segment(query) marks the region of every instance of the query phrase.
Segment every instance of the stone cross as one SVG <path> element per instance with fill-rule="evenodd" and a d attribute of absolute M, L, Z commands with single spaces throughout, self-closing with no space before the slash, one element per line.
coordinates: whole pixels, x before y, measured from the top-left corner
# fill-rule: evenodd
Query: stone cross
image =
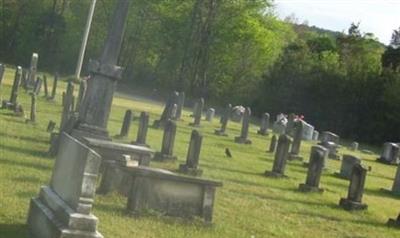
<path fill-rule="evenodd" d="M 122 126 L 120 132 L 119 137 L 126 137 L 129 133 L 131 122 L 132 122 L 133 114 L 131 110 L 126 110 L 124 117 Z"/>
<path fill-rule="evenodd" d="M 340 173 L 335 173 L 335 175 L 341 178 L 348 179 L 350 180 L 354 165 L 361 164 L 361 159 L 352 155 L 347 155 L 346 153 L 343 157 L 340 170 Z"/>
<path fill-rule="evenodd" d="M 319 137 L 319 132 L 315 130 L 314 131 L 312 136 L 312 140 L 317 141 L 318 141 Z"/>
<path fill-rule="evenodd" d="M 276 150 L 273 166 L 272 171 L 267 171 L 266 170 L 265 175 L 271 177 L 286 177 L 284 173 L 289 152 L 289 149 L 291 144 L 291 140 L 288 135 L 284 134 L 281 134 L 278 140 L 277 151 Z"/>
<path fill-rule="evenodd" d="M 53 87 L 52 86 L 52 91 L 50 99 L 54 100 L 56 95 L 57 85 L 59 76 L 57 72 L 56 72 L 54 76 Z"/>
<path fill-rule="evenodd" d="M 4 100 L 2 103 L 2 108 L 6 108 L 9 109 L 14 110 L 17 108 L 18 86 L 19 84 L 21 79 L 22 69 L 19 65 L 16 70 L 14 79 L 11 91 L 10 100 L 8 101 Z"/>
<path fill-rule="evenodd" d="M 78 94 L 78 98 L 76 104 L 75 111 L 78 112 L 79 112 L 79 109 L 86 92 L 87 85 L 87 81 L 86 79 L 82 79 L 80 82 L 79 92 Z"/>
<path fill-rule="evenodd" d="M 310 161 L 309 159 L 308 170 L 305 184 L 300 184 L 299 186 L 299 190 L 305 192 L 319 192 L 321 193 L 325 190 L 319 187 L 320 180 L 324 166 L 325 160 L 328 154 L 328 150 L 322 146 L 316 145 L 311 148 Z"/>
<path fill-rule="evenodd" d="M 239 137 L 235 137 L 235 141 L 236 143 L 245 144 L 251 144 L 252 142 L 252 141 L 248 139 L 249 126 L 251 114 L 251 110 L 248 106 L 245 110 L 244 116 L 242 122 L 241 134 Z"/>
<path fill-rule="evenodd" d="M 346 210 L 362 210 L 367 209 L 367 205 L 362 203 L 362 198 L 364 191 L 365 182 L 368 169 L 364 167 L 364 166 L 360 164 L 357 164 L 353 166 L 347 198 L 341 198 L 339 204 L 340 206 Z"/>
<path fill-rule="evenodd" d="M 359 145 L 360 144 L 356 142 L 352 142 L 350 146 L 350 150 L 354 151 L 358 150 Z"/>
<path fill-rule="evenodd" d="M 141 146 L 149 147 L 146 143 L 147 134 L 149 121 L 149 114 L 146 112 L 141 112 L 139 122 L 139 127 L 138 129 L 136 141 L 133 144 Z"/>
<path fill-rule="evenodd" d="M 383 151 L 381 155 L 377 160 L 379 162 L 387 164 L 399 164 L 400 148 L 398 144 L 390 142 L 386 142 L 383 147 Z"/>
<path fill-rule="evenodd" d="M 292 160 L 302 160 L 302 158 L 299 153 L 300 153 L 300 149 L 302 140 L 304 125 L 303 121 L 302 120 L 298 120 L 294 122 L 293 126 L 293 130 L 292 130 L 294 134 L 293 137 L 293 142 L 290 153 L 289 159 Z"/>
<path fill-rule="evenodd" d="M 72 82 L 70 80 L 67 85 L 67 89 L 66 92 L 63 97 L 63 109 L 60 126 L 60 130 L 63 130 L 69 119 L 70 115 L 73 110 L 73 98 L 74 86 Z"/>
<path fill-rule="evenodd" d="M 264 113 L 262 116 L 260 127 L 260 128 L 257 132 L 258 134 L 263 135 L 268 135 L 268 131 L 269 125 L 270 117 L 269 113 Z"/>
<path fill-rule="evenodd" d="M 33 91 L 36 95 L 39 95 L 41 90 L 42 83 L 42 79 L 39 77 L 38 77 L 35 83 Z"/>
<path fill-rule="evenodd" d="M 180 120 L 182 116 L 182 112 L 184 107 L 185 99 L 185 92 L 181 91 L 183 92 L 179 92 L 179 96 L 177 105 L 176 120 Z"/>
<path fill-rule="evenodd" d="M 26 120 L 26 122 L 35 123 L 36 123 L 36 94 L 33 92 L 30 93 L 31 97 L 31 104 L 30 119 Z"/>
<path fill-rule="evenodd" d="M 202 142 L 203 137 L 197 130 L 193 130 L 191 136 L 189 147 L 185 164 L 181 164 L 179 167 L 179 171 L 182 173 L 188 174 L 192 175 L 197 176 L 202 174 L 202 170 L 198 169 L 199 160 Z"/>
<path fill-rule="evenodd" d="M 37 67 L 39 55 L 37 53 L 33 53 L 32 55 L 30 69 L 29 67 L 28 85 L 30 85 L 34 84 L 36 77 Z"/>
<path fill-rule="evenodd" d="M 43 75 L 43 79 L 44 93 L 45 94 L 44 97 L 47 98 L 48 98 L 48 91 L 47 76 L 45 75 Z"/>
<path fill-rule="evenodd" d="M 189 124 L 190 126 L 199 127 L 200 125 L 202 114 L 202 113 L 204 106 L 204 99 L 202 98 L 200 98 L 196 104 L 198 106 L 194 107 L 197 109 L 194 112 L 193 117 L 194 115 L 194 122 Z"/>
<path fill-rule="evenodd" d="M 98 61 L 92 60 L 89 63 L 89 70 L 91 77 L 87 83 L 87 88 L 85 96 L 80 105 L 79 112 L 79 120 L 75 125 L 72 134 L 76 137 L 89 137 L 110 140 L 109 135 L 107 130 L 107 126 L 111 108 L 114 93 L 118 79 L 122 76 L 123 69 L 117 65 L 123 38 L 129 6 L 132 1 L 118 0 L 116 6 L 108 32 L 102 54 Z"/>
<path fill-rule="evenodd" d="M 206 121 L 211 122 L 212 122 L 215 115 L 215 109 L 213 108 L 209 108 L 206 113 Z"/>
<path fill-rule="evenodd" d="M 60 140 L 60 147 L 53 169 L 49 186 L 42 186 L 38 197 L 31 199 L 27 220 L 28 232 L 34 237 L 48 238 L 71 237 L 100 238 L 104 237 L 97 230 L 98 218 L 92 214 L 92 206 L 94 202 L 98 174 L 101 162 L 101 157 L 97 153 L 66 133 L 62 133 Z"/>
<path fill-rule="evenodd" d="M 230 104 L 228 104 L 223 114 L 222 116 L 221 114 L 220 124 L 221 122 L 221 128 L 219 130 L 215 130 L 215 134 L 217 135 L 224 136 L 228 136 L 225 131 L 226 131 L 226 128 L 229 121 L 230 116 L 232 109 L 232 105 Z"/>
<path fill-rule="evenodd" d="M 157 152 L 155 153 L 154 160 L 159 161 L 171 160 L 175 160 L 178 158 L 177 157 L 173 155 L 174 144 L 175 140 L 176 132 L 177 127 L 175 122 L 171 120 L 169 120 L 166 124 L 164 128 L 164 132 L 162 141 L 162 145 L 161 152 Z"/>
<path fill-rule="evenodd" d="M 2 64 L 0 64 L 0 86 L 2 82 L 4 77 L 5 70 L 5 66 Z"/>
<path fill-rule="evenodd" d="M 271 140 L 268 152 L 270 153 L 274 153 L 276 149 L 277 145 L 277 139 L 276 135 L 273 135 L 271 139 Z"/>
<path fill-rule="evenodd" d="M 175 115 L 176 115 L 178 99 L 179 95 L 178 92 L 174 91 L 170 96 L 167 101 L 163 111 L 159 120 L 155 120 L 153 125 L 156 129 L 157 128 L 163 127 L 168 120 L 172 120 L 176 118 L 173 117 L 174 109 L 175 111 Z"/>

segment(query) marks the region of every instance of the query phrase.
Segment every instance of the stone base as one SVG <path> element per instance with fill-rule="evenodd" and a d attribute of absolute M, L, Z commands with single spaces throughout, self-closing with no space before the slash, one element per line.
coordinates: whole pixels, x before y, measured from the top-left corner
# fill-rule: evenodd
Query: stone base
<path fill-rule="evenodd" d="M 390 162 L 381 157 L 378 157 L 376 161 L 384 164 L 391 165 L 396 165 L 398 164 L 394 161 L 392 161 Z"/>
<path fill-rule="evenodd" d="M 265 136 L 268 136 L 269 134 L 267 131 L 259 130 L 258 129 L 257 134 Z"/>
<path fill-rule="evenodd" d="M 252 141 L 246 138 L 240 137 L 235 137 L 234 141 L 236 142 L 234 143 L 245 144 L 252 144 Z"/>
<path fill-rule="evenodd" d="M 48 187 L 45 186 L 41 188 L 40 194 L 38 198 L 33 198 L 31 201 L 28 216 L 28 222 L 29 237 L 34 238 L 104 238 L 96 229 L 98 220 L 94 215 L 77 213 L 70 208 L 61 198 Z"/>
<path fill-rule="evenodd" d="M 289 177 L 283 174 L 271 171 L 265 171 L 264 175 L 268 177 L 277 178 L 287 178 Z"/>
<path fill-rule="evenodd" d="M 163 154 L 160 152 L 156 152 L 153 159 L 155 161 L 160 161 L 173 160 L 177 160 L 177 157 L 172 155 Z"/>
<path fill-rule="evenodd" d="M 306 184 L 300 184 L 299 186 L 299 190 L 302 192 L 310 192 L 323 193 L 324 191 L 324 189 L 316 187 L 310 186 Z"/>
<path fill-rule="evenodd" d="M 368 207 L 368 205 L 361 203 L 352 201 L 346 198 L 341 198 L 339 203 L 339 207 L 340 206 L 346 210 L 350 210 L 348 211 L 355 210 L 366 210 Z"/>
<path fill-rule="evenodd" d="M 296 160 L 299 161 L 303 161 L 303 157 L 299 155 L 291 154 L 289 154 L 288 159 L 290 161 Z"/>
<path fill-rule="evenodd" d="M 214 133 L 215 135 L 222 136 L 227 136 L 229 135 L 224 132 L 220 130 L 215 130 Z"/>
<path fill-rule="evenodd" d="M 194 176 L 201 176 L 203 171 L 201 169 L 193 168 L 188 167 L 186 164 L 181 164 L 178 171 L 181 173 Z"/>

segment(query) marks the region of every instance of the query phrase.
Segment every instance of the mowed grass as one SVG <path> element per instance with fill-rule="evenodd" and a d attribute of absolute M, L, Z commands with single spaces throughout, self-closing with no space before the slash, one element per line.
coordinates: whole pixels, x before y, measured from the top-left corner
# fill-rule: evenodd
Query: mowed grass
<path fill-rule="evenodd" d="M 347 212 L 338 207 L 339 198 L 346 196 L 349 182 L 332 176 L 334 172 L 339 170 L 340 161 L 328 160 L 329 169 L 325 171 L 321 180 L 321 185 L 326 191 L 322 194 L 306 194 L 297 191 L 298 185 L 304 182 L 307 170 L 303 167 L 301 162 L 289 162 L 286 169 L 287 179 L 274 179 L 263 176 L 264 171 L 272 169 L 273 155 L 265 152 L 272 136 L 264 137 L 256 134 L 257 126 L 252 124 L 249 131 L 253 145 L 240 145 L 233 142 L 234 137 L 240 134 L 240 124 L 229 122 L 227 133 L 230 137 L 219 137 L 213 134 L 215 128 L 220 128 L 216 117 L 213 123 L 203 121 L 200 130 L 204 134 L 200 165 L 203 170 L 203 177 L 222 181 L 224 185 L 217 190 L 213 226 L 205 226 L 199 219 L 187 220 L 156 215 L 148 215 L 138 218 L 131 217 L 125 211 L 127 199 L 115 193 L 104 196 L 96 196 L 93 213 L 99 218 L 99 231 L 106 237 L 114 238 L 123 237 L 295 237 L 400 237 L 400 230 L 387 228 L 385 224 L 389 217 L 395 218 L 400 213 L 400 198 L 380 192 L 380 188 L 391 188 L 396 167 L 380 164 L 374 161 L 378 155 L 355 153 L 362 158 L 365 164 L 372 167 L 372 171 L 368 173 L 364 200 L 369 206 L 368 211 Z M 26 218 L 31 197 L 37 196 L 40 186 L 48 184 L 54 160 L 47 155 L 49 144 L 49 135 L 45 130 L 50 119 L 59 123 L 61 115 L 61 94 L 67 84 L 60 82 L 55 102 L 46 101 L 41 95 L 38 100 L 36 125 L 26 124 L 24 118 L 15 117 L 10 111 L 0 109 L 0 238 L 21 238 L 27 236 Z M 164 105 L 145 101 L 132 100 L 129 95 L 115 95 L 108 127 L 111 136 L 119 133 L 125 110 L 132 109 L 137 117 L 141 111 L 148 111 L 152 121 L 159 118 Z M 152 166 L 176 170 L 179 164 L 185 161 L 191 129 L 187 124 L 192 121 L 189 111 L 184 111 L 183 121 L 178 122 L 178 130 L 175 145 L 175 154 L 179 157 L 178 161 L 166 163 L 152 162 Z M 160 150 L 163 130 L 150 128 L 148 134 L 148 142 L 154 150 Z M 7 69 L 6 77 L 1 88 L 1 99 L 8 99 L 15 70 Z M 18 99 L 29 117 L 30 98 L 21 87 Z M 136 138 L 138 119 L 132 123 L 129 137 L 120 141 L 128 143 Z M 314 143 L 302 142 L 301 153 L 307 162 L 311 147 Z M 224 152 L 225 148 L 230 148 L 234 158 L 227 158 Z M 343 146 L 339 153 L 352 153 Z M 52 77 L 48 77 L 50 88 L 52 83 Z"/>

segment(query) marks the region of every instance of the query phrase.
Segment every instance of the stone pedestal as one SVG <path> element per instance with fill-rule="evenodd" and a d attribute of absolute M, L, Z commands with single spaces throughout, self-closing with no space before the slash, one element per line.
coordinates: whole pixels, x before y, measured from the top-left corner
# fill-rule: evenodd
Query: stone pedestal
<path fill-rule="evenodd" d="M 215 114 L 215 109 L 213 108 L 209 108 L 206 113 L 206 121 L 211 122 L 212 122 Z"/>
<path fill-rule="evenodd" d="M 12 87 L 11 92 L 10 99 L 9 101 L 3 100 L 2 103 L 2 107 L 3 109 L 16 110 L 18 106 L 17 97 L 18 99 L 18 90 L 22 75 L 22 69 L 19 65 L 16 70 Z"/>
<path fill-rule="evenodd" d="M 365 183 L 367 172 L 367 168 L 364 167 L 360 164 L 356 164 L 353 168 L 349 187 L 348 194 L 347 198 L 341 198 L 339 202 L 339 205 L 346 210 L 363 210 L 368 208 L 368 206 L 367 205 L 362 203 L 362 198 L 364 190 Z"/>
<path fill-rule="evenodd" d="M 294 122 L 294 123 L 291 130 L 293 134 L 293 141 L 290 153 L 288 159 L 291 160 L 297 160 L 302 161 L 303 159 L 301 155 L 300 157 L 300 152 L 301 144 L 303 136 L 304 124 L 302 120 L 298 120 Z"/>
<path fill-rule="evenodd" d="M 390 142 L 386 142 L 383 146 L 383 151 L 381 155 L 377 160 L 379 162 L 386 164 L 394 165 L 399 164 L 400 158 L 400 148 L 398 144 Z"/>
<path fill-rule="evenodd" d="M 270 117 L 269 113 L 264 113 L 261 120 L 260 128 L 257 132 L 257 134 L 264 135 L 268 135 L 268 131 L 269 125 Z"/>
<path fill-rule="evenodd" d="M 150 147 L 146 142 L 148 128 L 149 120 L 149 114 L 146 112 L 141 112 L 139 122 L 139 127 L 138 129 L 136 141 L 132 143 L 135 145 L 141 146 Z"/>
<path fill-rule="evenodd" d="M 277 145 L 277 139 L 276 135 L 273 135 L 271 139 L 271 140 L 268 152 L 270 153 L 274 153 L 276 149 Z"/>
<path fill-rule="evenodd" d="M 204 100 L 205 99 L 201 98 L 196 103 L 193 114 L 194 120 L 194 122 L 193 123 L 189 123 L 190 126 L 196 127 L 200 127 L 201 120 L 203 108 L 204 106 Z"/>
<path fill-rule="evenodd" d="M 350 179 L 352 174 L 353 168 L 356 164 L 361 164 L 361 159 L 357 157 L 350 155 L 343 155 L 343 157 L 340 171 L 339 173 L 335 173 L 336 176 L 345 179 Z"/>
<path fill-rule="evenodd" d="M 185 164 L 181 164 L 179 167 L 179 172 L 195 176 L 199 176 L 202 174 L 202 170 L 198 168 L 199 161 L 203 136 L 196 130 L 192 130 L 191 138 L 187 155 L 186 162 Z"/>
<path fill-rule="evenodd" d="M 175 139 L 176 131 L 176 123 L 170 120 L 166 123 L 164 130 L 164 133 L 162 143 L 162 147 L 160 152 L 156 152 L 154 158 L 154 160 L 159 161 L 171 160 L 175 160 L 178 158 L 177 157 L 173 155 L 173 151 Z"/>
<path fill-rule="evenodd" d="M 242 121 L 242 125 L 241 134 L 239 137 L 235 137 L 235 143 L 244 144 L 251 144 L 252 142 L 248 137 L 249 127 L 251 114 L 251 110 L 248 106 L 245 110 L 244 116 Z"/>
<path fill-rule="evenodd" d="M 167 101 L 163 111 L 159 120 L 155 120 L 153 124 L 154 127 L 157 128 L 164 127 L 168 120 L 175 120 L 176 115 L 177 111 L 177 104 L 179 99 L 179 95 L 178 92 L 174 91 L 169 97 Z"/>
<path fill-rule="evenodd" d="M 283 177 L 288 177 L 284 174 L 290 146 L 291 142 L 291 139 L 286 135 L 284 134 L 279 137 L 277 148 L 277 152 L 276 150 L 272 171 L 267 171 L 266 170 L 265 175 L 269 177 L 276 177 L 274 178 Z"/>
<path fill-rule="evenodd" d="M 133 114 L 131 110 L 127 110 L 125 113 L 122 126 L 120 132 L 119 137 L 121 138 L 126 137 L 129 133 L 130 128 L 133 116 Z"/>
<path fill-rule="evenodd" d="M 228 136 L 226 132 L 225 132 L 228 124 L 232 109 L 232 105 L 230 104 L 228 104 L 227 107 L 226 106 L 223 116 L 222 114 L 220 119 L 221 127 L 221 128 L 217 130 L 215 130 L 214 134 L 221 136 Z"/>
<path fill-rule="evenodd" d="M 320 180 L 324 166 L 326 157 L 328 153 L 327 149 L 321 146 L 313 146 L 311 150 L 310 160 L 309 162 L 307 176 L 306 181 L 304 184 L 300 184 L 299 186 L 299 190 L 303 192 L 317 192 L 321 193 L 325 190 L 319 187 Z"/>

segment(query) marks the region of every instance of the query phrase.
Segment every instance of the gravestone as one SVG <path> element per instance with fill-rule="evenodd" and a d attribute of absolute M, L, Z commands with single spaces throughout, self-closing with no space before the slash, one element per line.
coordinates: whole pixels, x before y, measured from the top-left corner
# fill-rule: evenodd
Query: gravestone
<path fill-rule="evenodd" d="M 54 131 L 56 124 L 54 121 L 50 120 L 47 127 L 46 131 L 50 133 L 52 133 Z"/>
<path fill-rule="evenodd" d="M 271 139 L 271 140 L 268 152 L 270 153 L 274 153 L 276 149 L 277 145 L 277 139 L 276 135 L 273 135 Z"/>
<path fill-rule="evenodd" d="M 202 174 L 202 170 L 198 168 L 202 143 L 203 136 L 196 130 L 193 130 L 191 136 L 188 152 L 187 154 L 186 163 L 179 166 L 179 172 L 195 176 L 198 176 Z"/>
<path fill-rule="evenodd" d="M 35 82 L 34 86 L 33 91 L 36 95 L 39 95 L 41 90 L 42 82 L 42 80 L 39 76 Z"/>
<path fill-rule="evenodd" d="M 299 120 L 295 121 L 292 127 L 292 132 L 294 136 L 293 137 L 293 141 L 290 153 L 288 159 L 291 160 L 303 160 L 299 153 L 300 153 L 301 143 L 303 135 L 304 125 L 303 121 L 302 120 Z"/>
<path fill-rule="evenodd" d="M 171 114 L 171 118 L 172 120 L 176 120 L 176 115 L 178 107 L 178 105 L 174 103 L 172 107 Z"/>
<path fill-rule="evenodd" d="M 317 141 L 318 141 L 319 137 L 319 132 L 315 130 L 314 130 L 312 138 L 312 140 Z"/>
<path fill-rule="evenodd" d="M 33 92 L 30 93 L 31 97 L 31 105 L 30 118 L 25 121 L 28 123 L 36 123 L 36 94 Z"/>
<path fill-rule="evenodd" d="M 341 198 L 339 204 L 340 206 L 346 210 L 363 210 L 368 208 L 368 206 L 367 205 L 362 203 L 362 198 L 364 191 L 365 182 L 367 173 L 367 168 L 366 168 L 360 164 L 357 164 L 353 166 L 348 193 L 347 198 Z"/>
<path fill-rule="evenodd" d="M 386 142 L 383 146 L 383 151 L 381 155 L 377 160 L 379 162 L 386 164 L 399 164 L 399 162 L 400 148 L 398 144 L 390 142 Z"/>
<path fill-rule="evenodd" d="M 394 195 L 400 195 L 400 165 L 398 165 L 395 176 L 393 184 L 391 190 L 383 188 L 382 190 L 385 192 L 388 192 L 393 194 Z"/>
<path fill-rule="evenodd" d="M 37 69 L 38 60 L 39 56 L 37 53 L 33 53 L 31 58 L 31 62 L 28 75 L 27 85 L 28 87 L 26 88 L 32 88 L 34 86 L 36 77 Z"/>
<path fill-rule="evenodd" d="M 87 81 L 86 79 L 82 79 L 80 82 L 78 97 L 76 104 L 75 111 L 78 112 L 79 112 L 79 109 L 82 102 L 84 98 L 86 91 L 87 85 Z"/>
<path fill-rule="evenodd" d="M 22 69 L 19 65 L 16 70 L 14 79 L 11 91 L 10 100 L 8 101 L 4 100 L 2 103 L 2 108 L 4 108 L 12 110 L 16 110 L 18 106 L 17 97 L 18 99 L 18 90 L 19 84 L 21 80 Z"/>
<path fill-rule="evenodd" d="M 348 179 L 350 180 L 354 165 L 361 164 L 361 159 L 352 155 L 348 155 L 344 154 L 343 157 L 341 166 L 340 171 L 339 173 L 335 173 L 335 175 L 341 178 Z"/>
<path fill-rule="evenodd" d="M 74 86 L 72 82 L 70 80 L 67 85 L 67 88 L 65 94 L 63 94 L 63 98 L 62 102 L 63 106 L 63 110 L 62 112 L 60 126 L 60 130 L 64 130 L 66 124 L 67 124 L 70 117 L 73 112 L 73 106 L 74 108 L 73 102 L 73 98 Z"/>
<path fill-rule="evenodd" d="M 291 140 L 288 135 L 283 134 L 279 136 L 277 148 L 275 155 L 272 171 L 267 171 L 266 170 L 265 175 L 269 177 L 288 177 L 283 173 L 285 173 L 285 169 L 287 160 L 289 153 L 289 149 L 291 144 Z"/>
<path fill-rule="evenodd" d="M 257 132 L 258 134 L 263 135 L 268 135 L 268 131 L 269 125 L 270 117 L 269 113 L 264 113 L 262 116 L 260 127 L 260 128 Z"/>
<path fill-rule="evenodd" d="M 235 142 L 241 144 L 251 144 L 252 142 L 248 137 L 249 128 L 251 113 L 251 109 L 248 107 L 247 107 L 244 114 L 242 122 L 241 134 L 239 137 L 235 137 Z"/>
<path fill-rule="evenodd" d="M 314 127 L 306 122 L 304 120 L 303 123 L 303 132 L 302 139 L 308 141 L 312 140 L 313 138 Z"/>
<path fill-rule="evenodd" d="M 233 107 L 231 112 L 230 115 L 231 120 L 235 122 L 241 122 L 244 116 L 245 110 L 246 110 L 245 107 L 241 106 L 237 106 Z"/>
<path fill-rule="evenodd" d="M 179 92 L 179 95 L 177 104 L 178 108 L 177 106 L 176 116 L 175 119 L 177 120 L 181 120 L 183 108 L 184 108 L 185 98 L 185 93 L 183 92 Z"/>
<path fill-rule="evenodd" d="M 287 123 L 285 131 L 285 134 L 292 136 L 294 124 L 296 117 L 297 116 L 293 113 L 290 113 L 288 116 Z"/>
<path fill-rule="evenodd" d="M 339 143 L 340 137 L 337 135 L 333 133 L 328 131 L 324 131 L 324 133 L 323 131 L 320 137 L 320 141 L 323 142 L 332 142 L 338 145 Z"/>
<path fill-rule="evenodd" d="M 211 122 L 212 122 L 215 115 L 215 109 L 213 108 L 209 108 L 206 113 L 206 121 Z"/>
<path fill-rule="evenodd" d="M 319 192 L 321 193 L 325 190 L 319 187 L 320 180 L 324 166 L 326 157 L 328 152 L 326 148 L 317 145 L 312 147 L 311 150 L 310 158 L 308 166 L 308 170 L 307 174 L 306 181 L 304 184 L 300 184 L 299 186 L 299 190 L 303 192 Z"/>
<path fill-rule="evenodd" d="M 176 133 L 176 124 L 173 120 L 169 120 L 166 124 L 164 128 L 164 132 L 163 136 L 162 145 L 161 151 L 155 153 L 154 160 L 159 161 L 171 160 L 175 160 L 178 158 L 177 157 L 173 155 L 173 151 Z"/>
<path fill-rule="evenodd" d="M 397 218 L 398 219 L 392 219 L 390 218 L 387 223 L 388 226 L 391 227 L 400 228 L 400 212 Z"/>
<path fill-rule="evenodd" d="M 5 69 L 5 65 L 4 64 L 0 64 L 0 84 L 1 86 L 4 77 Z"/>
<path fill-rule="evenodd" d="M 196 111 L 195 110 L 193 115 L 194 119 L 194 122 L 189 124 L 190 126 L 199 127 L 200 127 L 201 117 L 202 119 L 202 113 L 204 105 L 204 100 L 205 99 L 201 98 L 197 101 L 197 106 L 195 107 Z"/>
<path fill-rule="evenodd" d="M 29 74 L 28 69 L 23 68 L 22 71 L 21 81 L 19 86 L 21 86 L 26 90 L 28 90 L 28 76 Z"/>
<path fill-rule="evenodd" d="M 58 80 L 59 76 L 57 72 L 56 72 L 54 76 L 53 87 L 52 86 L 52 91 L 50 99 L 53 100 L 55 99 L 57 88 Z"/>
<path fill-rule="evenodd" d="M 135 142 L 133 142 L 133 144 L 141 146 L 150 147 L 150 146 L 146 144 L 147 132 L 148 131 L 149 115 L 147 112 L 141 112 L 139 120 L 139 126 L 137 134 L 137 137 Z"/>
<path fill-rule="evenodd" d="M 340 160 L 340 156 L 338 154 L 338 145 L 335 143 L 331 141 L 326 141 L 318 143 L 318 145 L 321 145 L 328 149 L 328 157 L 329 159 Z"/>
<path fill-rule="evenodd" d="M 155 120 L 153 126 L 157 128 L 164 127 L 165 123 L 169 120 L 171 120 L 175 119 L 174 115 L 173 114 L 175 109 L 175 115 L 176 115 L 178 99 L 179 97 L 178 92 L 174 91 L 169 97 L 167 101 L 161 116 L 159 120 Z"/>
<path fill-rule="evenodd" d="M 217 130 L 215 130 L 214 134 L 221 136 L 228 136 L 225 131 L 226 131 L 227 124 L 228 124 L 232 108 L 232 105 L 230 104 L 228 104 L 227 107 L 226 107 L 223 115 L 221 115 L 220 124 L 221 122 L 221 128 Z"/>
<path fill-rule="evenodd" d="M 47 76 L 45 75 L 43 75 L 43 79 L 44 93 L 44 97 L 47 98 L 48 98 L 48 91 Z"/>
<path fill-rule="evenodd" d="M 30 237 L 41 238 L 65 238 L 69 237 L 102 238 L 103 236 L 97 232 L 97 228 L 98 218 L 93 215 L 91 211 L 94 200 L 97 179 L 101 158 L 97 153 L 90 149 L 74 138 L 64 133 L 61 137 L 60 149 L 55 162 L 49 186 L 42 186 L 38 197 L 31 199 L 27 222 Z"/>
<path fill-rule="evenodd" d="M 350 146 L 350 150 L 354 151 L 358 150 L 359 145 L 360 144 L 356 142 L 352 142 Z"/>
<path fill-rule="evenodd" d="M 124 117 L 122 126 L 120 132 L 119 137 L 126 137 L 129 133 L 131 122 L 132 122 L 133 114 L 131 110 L 126 110 Z"/>

